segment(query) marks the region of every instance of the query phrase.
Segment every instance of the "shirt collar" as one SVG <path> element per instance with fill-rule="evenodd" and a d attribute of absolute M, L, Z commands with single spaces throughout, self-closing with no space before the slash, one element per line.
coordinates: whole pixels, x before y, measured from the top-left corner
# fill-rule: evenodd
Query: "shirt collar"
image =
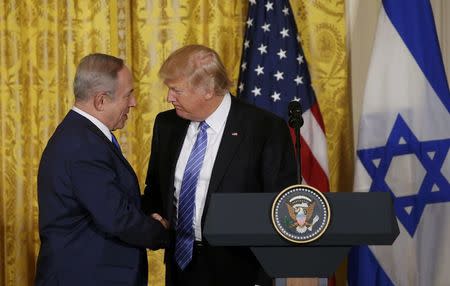
<path fill-rule="evenodd" d="M 71 109 L 81 115 L 90 121 L 99 128 L 110 141 L 112 141 L 112 137 L 111 132 L 108 127 L 99 120 L 93 116 L 82 110 L 74 106 Z"/>
<path fill-rule="evenodd" d="M 231 104 L 231 96 L 229 92 L 227 92 L 223 97 L 222 101 L 216 110 L 205 120 L 208 125 L 214 132 L 218 133 L 223 126 L 224 126 L 230 110 Z"/>

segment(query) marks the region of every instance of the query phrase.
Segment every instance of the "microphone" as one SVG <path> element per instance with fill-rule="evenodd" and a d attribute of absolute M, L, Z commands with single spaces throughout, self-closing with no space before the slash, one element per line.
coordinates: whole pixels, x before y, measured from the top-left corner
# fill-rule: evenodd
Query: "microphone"
<path fill-rule="evenodd" d="M 302 116 L 302 112 L 300 103 L 297 101 L 291 101 L 288 106 L 288 123 L 290 127 L 296 129 L 301 127 L 302 126 L 304 122 Z"/>

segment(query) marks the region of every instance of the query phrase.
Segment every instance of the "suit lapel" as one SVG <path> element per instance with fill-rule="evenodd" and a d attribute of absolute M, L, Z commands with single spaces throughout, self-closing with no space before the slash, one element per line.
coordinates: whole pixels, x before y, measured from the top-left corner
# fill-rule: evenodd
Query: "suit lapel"
<path fill-rule="evenodd" d="M 235 154 L 245 135 L 245 130 L 242 123 L 238 104 L 235 98 L 232 97 L 232 102 L 230 110 L 225 127 L 225 128 L 212 171 L 210 182 L 208 190 L 208 198 L 210 193 L 216 192 L 216 191 L 220 184 Z"/>
<path fill-rule="evenodd" d="M 170 167 L 170 171 L 172 175 L 172 185 L 173 183 L 175 170 L 178 159 L 182 148 L 189 124 L 190 122 L 177 117 L 172 132 L 172 136 L 169 137 L 169 142 L 167 142 L 169 147 L 170 153 L 170 157 L 169 161 L 171 165 Z"/>
<path fill-rule="evenodd" d="M 222 138 L 215 161 L 212 172 L 205 202 L 203 214 L 201 222 L 203 228 L 208 211 L 210 198 L 212 193 L 216 192 L 222 181 L 224 176 L 242 141 L 245 135 L 245 129 L 241 120 L 239 105 L 238 101 L 232 96 L 232 102 Z"/>
<path fill-rule="evenodd" d="M 69 112 L 71 113 L 79 118 L 83 120 L 83 125 L 91 131 L 101 139 L 120 159 L 126 167 L 134 177 L 137 182 L 138 180 L 136 174 L 133 169 L 132 167 L 123 155 L 118 149 L 103 133 L 98 127 L 86 118 L 72 110 Z"/>
<path fill-rule="evenodd" d="M 174 122 L 171 132 L 171 136 L 168 136 L 169 142 L 162 142 L 167 144 L 170 156 L 168 162 L 170 168 L 169 172 L 170 176 L 170 180 L 169 185 L 172 189 L 167 192 L 168 197 L 167 204 L 168 212 L 170 215 L 174 214 L 173 210 L 174 204 L 173 205 L 174 199 L 175 189 L 174 182 L 175 172 L 176 166 L 184 141 L 190 122 L 179 117 L 175 114 Z"/>

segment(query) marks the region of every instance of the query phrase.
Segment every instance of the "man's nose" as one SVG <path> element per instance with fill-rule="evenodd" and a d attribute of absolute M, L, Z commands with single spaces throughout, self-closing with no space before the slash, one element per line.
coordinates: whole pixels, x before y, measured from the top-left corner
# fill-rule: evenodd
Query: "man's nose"
<path fill-rule="evenodd" d="M 176 101 L 175 96 L 172 94 L 174 93 L 169 90 L 167 94 L 166 100 L 170 103 Z"/>
<path fill-rule="evenodd" d="M 130 99 L 129 106 L 130 107 L 135 107 L 137 105 L 137 101 L 134 95 L 132 95 Z"/>

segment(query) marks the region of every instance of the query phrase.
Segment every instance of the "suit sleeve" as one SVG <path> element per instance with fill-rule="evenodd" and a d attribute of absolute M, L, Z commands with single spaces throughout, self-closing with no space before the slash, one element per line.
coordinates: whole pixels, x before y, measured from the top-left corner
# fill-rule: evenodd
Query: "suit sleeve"
<path fill-rule="evenodd" d="M 146 214 L 157 213 L 162 214 L 162 201 L 161 188 L 159 184 L 159 174 L 158 176 L 159 168 L 158 169 L 160 157 L 159 146 L 160 142 L 159 140 L 160 134 L 159 130 L 158 117 L 157 117 L 154 124 L 150 158 L 149 161 L 147 173 L 145 184 L 146 184 L 142 198 L 142 208 Z"/>
<path fill-rule="evenodd" d="M 296 163 L 294 149 L 288 126 L 283 120 L 279 119 L 273 121 L 273 124 L 270 124 L 271 129 L 267 130 L 269 136 L 263 149 L 262 171 L 263 185 L 264 192 L 279 192 L 289 186 L 297 183 Z"/>
<path fill-rule="evenodd" d="M 109 235 L 115 236 L 125 242 L 138 247 L 157 248 L 167 240 L 167 233 L 159 222 L 145 215 L 140 209 L 139 205 L 136 201 L 130 194 L 140 190 L 129 190 L 129 188 L 140 188 L 135 183 L 128 186 L 121 185 L 116 169 L 113 165 L 110 153 L 101 146 L 91 146 L 90 152 L 79 152 L 72 161 L 67 163 L 73 186 L 73 191 L 77 199 L 90 214 L 92 216 L 94 224 L 102 231 Z"/>

